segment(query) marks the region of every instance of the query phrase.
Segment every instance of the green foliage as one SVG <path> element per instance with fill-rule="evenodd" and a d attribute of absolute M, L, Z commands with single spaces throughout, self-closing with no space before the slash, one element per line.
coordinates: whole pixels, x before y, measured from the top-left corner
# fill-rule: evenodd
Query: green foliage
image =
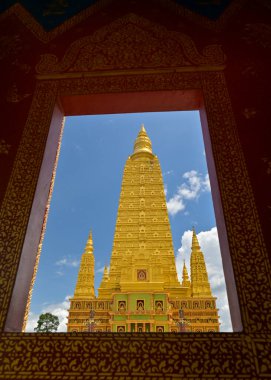
<path fill-rule="evenodd" d="M 50 313 L 43 313 L 45 314 L 41 314 L 37 323 L 37 327 L 35 328 L 34 329 L 35 332 L 56 332 L 58 328 L 59 324 L 59 318 L 56 316 Z"/>

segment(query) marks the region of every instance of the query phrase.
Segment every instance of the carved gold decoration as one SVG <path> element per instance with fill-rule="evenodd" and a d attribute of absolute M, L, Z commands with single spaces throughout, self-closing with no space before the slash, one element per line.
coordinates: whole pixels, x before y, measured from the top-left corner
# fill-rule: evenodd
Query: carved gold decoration
<path fill-rule="evenodd" d="M 11 147 L 11 145 L 7 143 L 4 139 L 1 139 L 0 142 L 0 154 L 4 154 L 6 155 L 8 154 Z"/>
<path fill-rule="evenodd" d="M 183 334 L 181 338 L 179 334 L 111 334 L 105 333 L 92 335 L 84 334 L 34 334 L 0 333 L 0 379 L 88 379 L 93 378 L 116 379 L 131 378 L 144 380 L 157 378 L 165 379 L 188 378 L 267 379 L 270 375 L 271 362 L 270 351 L 270 308 L 270 264 L 268 259 L 253 195 L 237 133 L 231 104 L 223 72 L 155 73 L 155 67 L 153 73 L 133 76 L 112 76 L 38 81 L 29 114 L 0 212 L 0 272 L 1 276 L 0 299 L 1 308 L 0 323 L 2 332 L 7 313 L 34 195 L 53 109 L 57 96 L 82 95 L 90 93 L 116 93 L 148 91 L 197 89 L 203 92 L 214 159 L 222 203 L 231 257 L 239 299 L 243 326 L 243 332 L 228 334 Z"/>
<path fill-rule="evenodd" d="M 0 15 L 0 20 L 8 17 L 14 14 L 40 41 L 47 43 L 86 19 L 112 2 L 112 0 L 98 0 L 95 4 L 83 10 L 76 15 L 67 20 L 49 32 L 46 32 L 43 28 L 27 10 L 19 3 L 13 5 Z M 236 0 L 230 3 L 219 18 L 216 20 L 211 20 L 192 11 L 178 4 L 172 0 L 157 0 L 162 6 L 176 13 L 189 21 L 199 25 L 205 28 L 220 32 L 236 14 L 243 8 L 247 1 L 248 0 Z"/>
<path fill-rule="evenodd" d="M 113 0 L 98 0 L 95 4 L 80 12 L 76 15 L 67 20 L 52 30 L 47 33 L 43 28 L 29 12 L 19 3 L 13 5 L 0 15 L 0 21 L 7 18 L 12 15 L 14 15 L 34 34 L 36 38 L 45 43 L 47 43 L 58 36 L 65 32 L 97 12 L 111 2 Z"/>
<path fill-rule="evenodd" d="M 56 175 L 56 171 L 59 158 L 62 140 L 64 128 L 64 118 L 63 120 L 61 130 L 59 138 L 56 156 L 50 185 L 47 204 L 46 207 L 44 217 L 41 234 L 39 242 L 36 260 L 31 281 L 30 289 L 28 295 L 23 324 L 22 331 L 25 332 L 26 327 L 29 313 L 30 311 L 30 307 L 33 290 L 38 268 L 41 252 L 46 229 L 50 206 L 55 180 Z"/>
<path fill-rule="evenodd" d="M 17 103 L 21 101 L 31 95 L 29 94 L 20 94 L 16 84 L 14 84 L 8 89 L 6 97 L 7 102 L 13 103 Z"/>
<path fill-rule="evenodd" d="M 140 17 L 133 14 L 128 15 L 115 21 L 110 25 L 97 31 L 93 35 L 81 38 L 73 43 L 66 52 L 62 60 L 58 63 L 58 58 L 54 55 L 48 54 L 42 55 L 40 61 L 36 67 L 37 73 L 42 74 L 67 72 L 83 72 L 109 70 L 115 69 L 116 67 L 120 70 L 127 69 L 144 69 L 157 67 L 161 68 L 215 65 L 223 65 L 225 61 L 225 57 L 219 45 L 212 45 L 205 47 L 201 55 L 197 50 L 193 40 L 188 36 L 181 33 L 171 32 L 159 25 L 150 22 Z M 148 45 L 144 41 L 149 41 Z"/>
<path fill-rule="evenodd" d="M 114 379 L 136 379 L 145 380 L 160 379 L 193 378 L 216 379 L 220 378 L 235 379 L 257 379 L 257 374 L 253 354 L 253 345 L 250 340 L 240 339 L 239 334 L 231 334 L 229 345 L 229 334 L 184 334 L 180 340 L 180 334 L 152 333 L 135 335 L 127 333 L 120 334 L 98 333 L 87 335 L 83 333 L 79 334 L 55 334 L 28 334 L 24 337 L 27 347 L 21 345 L 19 338 L 11 334 L 1 339 L 0 350 L 8 353 L 8 359 L 3 362 L 2 367 L 5 373 L 16 374 L 16 380 L 33 378 L 48 379 L 50 375 L 56 378 L 75 379 L 74 371 L 78 380 L 102 378 L 107 380 L 111 379 L 114 372 Z M 266 354 L 264 358 L 270 363 Z M 259 343 L 259 351 L 263 350 Z"/>
<path fill-rule="evenodd" d="M 105 87 L 111 92 L 127 91 L 138 91 L 138 88 L 148 91 L 154 91 L 159 88 L 161 90 L 171 90 L 172 88 L 179 89 L 189 89 L 200 88 L 201 86 L 200 76 L 196 73 L 172 73 L 160 74 L 159 71 L 155 76 L 155 72 L 149 75 L 145 74 L 102 77 L 88 77 L 76 80 L 71 78 L 59 81 L 59 89 L 63 94 L 72 92 L 77 93 L 78 89 L 78 83 L 81 83 L 80 94 L 99 93 L 103 93 Z"/>
<path fill-rule="evenodd" d="M 214 157 L 216 164 L 217 174 L 224 211 L 224 216 L 228 232 L 228 237 L 232 261 L 239 298 L 244 330 L 248 332 L 269 332 L 271 327 L 270 314 L 271 305 L 270 264 L 262 236 L 251 186 L 249 180 L 244 158 L 236 132 L 235 124 L 224 76 L 222 73 L 204 73 L 203 87 L 206 110 L 208 115 L 208 126 L 211 137 Z M 233 151 L 232 146 L 237 147 Z"/>
<path fill-rule="evenodd" d="M 32 203 L 41 164 L 53 107 L 54 108 L 57 84 L 52 82 L 44 84 L 42 83 L 38 84 L 32 103 L 32 107 L 27 120 L 19 149 L 18 150 L 16 159 L 0 212 L 0 231 L 0 265 L 1 281 L 0 302 L 1 306 L 0 325 L 3 329 L 4 322 L 6 317 L 10 298 L 15 279 L 28 219 Z M 44 111 L 40 116 L 39 111 L 42 105 Z"/>

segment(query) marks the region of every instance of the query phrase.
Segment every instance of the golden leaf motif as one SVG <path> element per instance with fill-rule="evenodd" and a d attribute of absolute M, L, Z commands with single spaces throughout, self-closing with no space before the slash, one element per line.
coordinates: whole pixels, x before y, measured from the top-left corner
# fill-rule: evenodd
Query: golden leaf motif
<path fill-rule="evenodd" d="M 225 61 L 225 56 L 222 51 L 220 46 L 216 45 L 206 46 L 201 55 L 198 51 L 192 39 L 183 33 L 171 32 L 159 25 L 150 22 L 134 14 L 130 14 L 99 30 L 92 35 L 80 39 L 72 43 L 60 62 L 55 55 L 49 54 L 42 55 L 40 61 L 36 67 L 37 73 L 42 74 L 68 72 L 82 72 L 108 70 L 115 69 L 144 69 L 157 67 L 162 68 L 211 65 L 223 65 Z M 145 41 L 149 41 L 148 45 Z"/>

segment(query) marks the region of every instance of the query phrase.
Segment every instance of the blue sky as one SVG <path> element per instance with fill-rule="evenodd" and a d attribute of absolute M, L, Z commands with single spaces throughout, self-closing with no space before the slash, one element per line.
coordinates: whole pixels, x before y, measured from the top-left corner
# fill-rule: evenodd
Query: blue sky
<path fill-rule="evenodd" d="M 68 296 L 73 295 L 80 261 L 90 228 L 93 232 L 95 263 L 95 285 L 97 289 L 101 280 L 104 265 L 109 265 L 123 171 L 126 160 L 133 150 L 133 144 L 143 122 L 152 143 L 153 151 L 159 158 L 162 170 L 170 219 L 177 266 L 179 273 L 184 257 L 188 265 L 191 240 L 191 230 L 193 225 L 201 238 L 200 244 L 206 249 L 207 271 L 209 266 L 215 295 L 220 297 L 225 331 L 230 329 L 228 310 L 223 279 L 217 234 L 208 176 L 203 140 L 198 112 L 181 112 L 140 113 L 132 114 L 83 116 L 66 118 L 63 138 L 50 210 L 37 277 L 32 298 L 28 330 L 32 330 L 38 315 L 45 311 L 53 311 L 62 318 L 62 329 L 64 329 L 65 311 L 68 305 Z"/>

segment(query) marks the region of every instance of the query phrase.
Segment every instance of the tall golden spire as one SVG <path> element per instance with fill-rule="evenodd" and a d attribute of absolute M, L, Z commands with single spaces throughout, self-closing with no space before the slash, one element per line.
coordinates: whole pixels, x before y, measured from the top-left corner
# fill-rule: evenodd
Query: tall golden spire
<path fill-rule="evenodd" d="M 84 252 L 82 255 L 81 260 L 77 281 L 74 296 L 74 298 L 80 297 L 81 298 L 95 298 L 94 283 L 94 261 L 95 263 L 93 252 L 93 245 L 92 232 L 90 231 Z"/>
<path fill-rule="evenodd" d="M 183 291 L 177 276 L 171 230 L 166 205 L 161 168 L 158 158 L 153 154 L 151 141 L 142 125 L 134 145 L 134 152 L 128 159 L 125 166 L 123 177 L 111 259 L 110 264 L 110 275 L 108 281 L 99 287 L 99 298 L 111 299 L 113 293 L 119 292 L 142 291 L 164 291 L 176 295 Z"/>
<path fill-rule="evenodd" d="M 191 280 L 192 296 L 197 297 L 203 296 L 208 297 L 212 296 L 211 291 L 210 284 L 208 278 L 204 256 L 201 250 L 196 233 L 193 226 L 192 245 L 191 249 L 192 249 L 190 261 L 191 273 Z"/>
<path fill-rule="evenodd" d="M 152 146 L 151 141 L 145 129 L 143 124 L 142 123 L 140 131 L 135 141 L 133 154 L 142 153 L 148 153 L 152 154 Z"/>
<path fill-rule="evenodd" d="M 182 286 L 189 287 L 190 287 L 191 284 L 189 279 L 188 272 L 186 267 L 185 260 L 184 261 L 183 267 L 182 278 Z"/>

